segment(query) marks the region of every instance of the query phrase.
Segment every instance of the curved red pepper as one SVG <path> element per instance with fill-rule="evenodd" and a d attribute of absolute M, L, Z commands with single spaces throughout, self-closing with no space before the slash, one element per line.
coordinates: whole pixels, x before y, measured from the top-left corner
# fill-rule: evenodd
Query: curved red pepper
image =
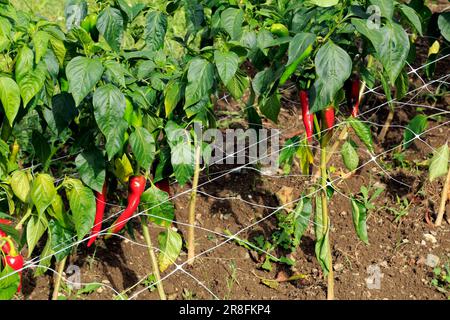
<path fill-rule="evenodd" d="M 107 199 L 106 200 L 107 190 L 107 183 L 106 180 L 103 186 L 102 191 L 103 192 L 97 192 L 95 193 L 96 197 L 96 213 L 95 218 L 94 225 L 91 231 L 91 236 L 87 245 L 89 247 L 94 243 L 97 237 L 99 232 L 101 231 L 103 218 Z"/>
<path fill-rule="evenodd" d="M 305 128 L 307 138 L 310 143 L 312 140 L 314 124 L 314 114 L 310 113 L 309 105 L 309 101 L 308 94 L 306 90 L 301 90 L 300 93 L 300 99 L 302 110 L 303 123 Z"/>
<path fill-rule="evenodd" d="M 129 189 L 128 202 L 127 206 L 125 210 L 113 224 L 110 229 L 110 233 L 116 233 L 120 231 L 124 227 L 128 221 L 132 216 L 137 209 L 140 202 L 140 198 L 143 192 L 145 191 L 146 181 L 145 177 L 141 176 L 135 176 L 130 178 L 129 183 Z"/>
<path fill-rule="evenodd" d="M 335 113 L 334 106 L 330 106 L 323 110 L 323 117 L 324 129 L 330 131 L 333 129 L 335 122 Z"/>
<path fill-rule="evenodd" d="M 351 116 L 353 117 L 357 117 L 359 110 L 360 98 L 359 100 L 360 90 L 360 81 L 358 77 L 354 79 L 353 79 L 352 83 L 351 94 L 351 102 L 353 106 Z"/>

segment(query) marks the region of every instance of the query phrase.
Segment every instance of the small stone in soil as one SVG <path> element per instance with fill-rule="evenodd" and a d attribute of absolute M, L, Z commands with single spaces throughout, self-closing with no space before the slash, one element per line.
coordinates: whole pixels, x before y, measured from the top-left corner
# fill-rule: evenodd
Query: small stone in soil
<path fill-rule="evenodd" d="M 430 242 L 434 244 L 435 243 L 437 242 L 436 237 L 431 234 L 425 234 L 423 235 L 425 239 L 425 240 Z"/>
<path fill-rule="evenodd" d="M 334 265 L 334 270 L 337 272 L 339 272 L 343 270 L 344 269 L 344 265 L 340 263 L 338 263 Z"/>
<path fill-rule="evenodd" d="M 438 256 L 432 254 L 428 254 L 425 263 L 428 266 L 433 268 L 437 266 L 438 265 L 440 260 Z"/>

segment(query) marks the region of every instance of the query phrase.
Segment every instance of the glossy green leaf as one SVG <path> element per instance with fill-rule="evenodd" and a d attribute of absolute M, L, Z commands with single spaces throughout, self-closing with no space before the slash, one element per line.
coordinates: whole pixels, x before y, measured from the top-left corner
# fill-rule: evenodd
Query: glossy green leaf
<path fill-rule="evenodd" d="M 263 115 L 272 121 L 276 123 L 277 122 L 279 113 L 281 108 L 280 95 L 276 93 L 268 97 L 264 97 L 260 103 L 260 110 Z"/>
<path fill-rule="evenodd" d="M 3 108 L 10 125 L 12 126 L 20 107 L 21 100 L 20 95 L 20 89 L 16 82 L 12 79 L 7 77 L 0 77 L 0 100 L 2 104 Z"/>
<path fill-rule="evenodd" d="M 214 79 L 214 72 L 213 65 L 206 60 L 200 58 L 196 58 L 191 61 L 189 68 L 187 77 L 188 79 L 188 84 L 185 91 L 185 95 L 186 99 L 185 104 L 185 108 L 190 106 L 196 103 L 202 99 L 209 91 L 212 87 Z"/>
<path fill-rule="evenodd" d="M 318 6 L 323 7 L 329 7 L 337 5 L 339 2 L 339 0 L 311 0 L 310 2 Z"/>
<path fill-rule="evenodd" d="M 112 159 L 122 148 L 125 141 L 125 133 L 128 126 L 127 122 L 123 118 L 125 112 L 126 104 L 125 96 L 123 94 L 118 88 L 111 84 L 108 84 L 101 87 L 96 90 L 93 97 L 94 113 L 96 121 L 101 131 L 106 136 L 106 149 L 109 159 Z"/>
<path fill-rule="evenodd" d="M 439 31 L 440 29 L 442 35 L 446 40 L 450 42 L 450 12 L 444 12 L 440 14 L 438 18 L 438 23 Z"/>
<path fill-rule="evenodd" d="M 81 181 L 69 178 L 64 183 L 69 201 L 69 203 L 72 214 L 76 232 L 79 240 L 82 240 L 85 235 L 88 234 L 93 226 L 95 217 L 96 207 L 95 195 L 90 188 L 84 186 Z"/>
<path fill-rule="evenodd" d="M 356 232 L 358 236 L 364 243 L 368 244 L 368 238 L 366 221 L 367 219 L 367 210 L 363 203 L 357 200 L 352 198 L 351 200 L 352 208 L 352 212 L 353 222 Z"/>
<path fill-rule="evenodd" d="M 111 48 L 116 51 L 120 50 L 123 38 L 124 24 L 123 18 L 120 10 L 107 6 L 104 10 L 102 10 L 98 16 L 96 26 L 101 35 L 103 36 Z"/>
<path fill-rule="evenodd" d="M 239 58 L 237 54 L 233 52 L 226 52 L 214 51 L 214 59 L 218 73 L 224 85 L 227 85 L 235 75 L 238 69 L 239 65 Z"/>
<path fill-rule="evenodd" d="M 40 216 L 43 216 L 44 212 L 50 205 L 54 199 L 56 195 L 56 189 L 54 185 L 54 178 L 47 174 L 42 173 L 37 175 L 33 181 L 31 191 L 31 198 Z"/>
<path fill-rule="evenodd" d="M 221 14 L 221 27 L 230 35 L 231 39 L 236 41 L 240 39 L 242 35 L 242 26 L 244 19 L 244 13 L 242 10 L 234 8 L 226 8 Z"/>
<path fill-rule="evenodd" d="M 312 113 L 316 112 L 325 108 L 332 102 L 336 94 L 343 86 L 345 81 L 350 77 L 352 70 L 352 60 L 346 51 L 329 40 L 326 44 L 321 47 L 317 53 L 315 60 L 316 70 L 318 77 L 317 85 L 320 90 L 318 91 L 311 110 Z"/>
<path fill-rule="evenodd" d="M 355 132 L 359 139 L 363 142 L 370 152 L 374 152 L 374 149 L 372 135 L 370 128 L 370 127 L 360 120 L 352 117 L 347 120 Z"/>
<path fill-rule="evenodd" d="M 404 4 L 400 4 L 399 7 L 402 13 L 408 20 L 417 31 L 421 36 L 422 34 L 422 24 L 420 18 L 414 9 Z"/>
<path fill-rule="evenodd" d="M 48 222 L 44 215 L 36 216 L 38 215 L 32 215 L 27 224 L 26 231 L 26 237 L 27 241 L 28 253 L 27 257 L 31 257 L 32 254 L 39 240 L 40 240 L 48 226 Z"/>
<path fill-rule="evenodd" d="M 75 163 L 77 170 L 80 175 L 82 181 L 89 187 L 97 192 L 101 192 L 102 190 L 106 175 L 106 165 L 104 157 L 102 152 L 95 148 L 91 148 L 80 153 L 75 159 Z"/>
<path fill-rule="evenodd" d="M 142 127 L 138 127 L 129 137 L 130 145 L 134 155 L 137 161 L 142 168 L 148 171 L 154 159 L 156 149 L 155 144 L 155 140 L 148 130 Z"/>
<path fill-rule="evenodd" d="M 427 116 L 419 114 L 414 117 L 409 123 L 404 133 L 403 145 L 405 149 L 409 147 L 414 141 L 416 137 L 416 136 L 420 136 L 426 129 L 428 125 Z"/>
<path fill-rule="evenodd" d="M 380 8 L 381 13 L 382 17 L 384 17 L 390 20 L 392 19 L 394 12 L 394 1 L 390 0 L 370 0 L 370 3 Z"/>
<path fill-rule="evenodd" d="M 164 101 L 165 111 L 166 117 L 169 117 L 174 109 L 175 109 L 181 98 L 181 84 L 180 82 L 175 80 L 176 81 L 170 81 L 167 85 L 164 91 L 165 92 L 164 97 Z"/>
<path fill-rule="evenodd" d="M 147 14 L 146 19 L 145 32 L 144 36 L 146 44 L 146 48 L 153 51 L 156 51 L 164 47 L 164 42 L 167 29 L 167 16 L 163 13 L 159 11 L 151 11 Z"/>
<path fill-rule="evenodd" d="M 343 161 L 348 170 L 352 171 L 356 169 L 358 167 L 359 161 L 359 157 L 357 152 L 353 146 L 350 142 L 346 141 L 342 146 L 341 151 L 341 155 L 343 159 Z"/>
<path fill-rule="evenodd" d="M 310 198 L 305 197 L 299 200 L 297 205 L 294 211 L 294 243 L 297 247 L 303 235 L 309 226 L 312 213 L 312 203 Z"/>
<path fill-rule="evenodd" d="M 15 76 L 17 81 L 20 81 L 29 71 L 33 69 L 34 63 L 34 54 L 32 50 L 26 45 L 23 46 L 19 48 L 16 60 L 15 69 Z"/>
<path fill-rule="evenodd" d="M 449 148 L 447 144 L 448 143 L 446 143 L 436 150 L 430 163 L 429 170 L 429 175 L 430 181 L 432 181 L 437 178 L 446 174 L 448 170 L 449 154 Z"/>
<path fill-rule="evenodd" d="M 68 64 L 66 68 L 66 75 L 69 82 L 69 91 L 73 96 L 77 107 L 81 102 L 91 91 L 95 86 L 99 80 L 100 80 L 104 70 L 103 66 L 100 60 L 96 59 L 92 59 L 84 57 L 79 56 L 71 60 Z"/>
<path fill-rule="evenodd" d="M 162 232 L 158 235 L 158 239 L 160 251 L 158 255 L 158 261 L 160 272 L 164 272 L 169 266 L 175 263 L 181 251 L 182 245 L 182 239 L 180 234 L 170 228 L 169 227 L 166 231 Z"/>
<path fill-rule="evenodd" d="M 23 101 L 23 105 L 26 107 L 33 97 L 34 97 L 40 92 L 44 85 L 46 78 L 46 70 L 44 64 L 40 64 L 34 70 L 30 70 L 19 79 L 18 84 L 20 88 L 21 96 Z"/>
<path fill-rule="evenodd" d="M 8 265 L 1 270 L 0 275 L 0 300 L 11 300 L 15 295 L 19 286 L 20 282 L 20 278 L 19 273 L 16 272 Z"/>
<path fill-rule="evenodd" d="M 73 244 L 75 240 L 73 232 L 61 226 L 59 222 L 55 220 L 51 220 L 49 223 L 49 228 L 51 235 L 51 246 L 55 254 L 56 260 L 58 262 L 71 253 L 74 247 Z"/>
<path fill-rule="evenodd" d="M 28 171 L 21 170 L 17 170 L 11 174 L 11 179 L 10 184 L 13 191 L 16 196 L 24 203 L 29 203 L 30 201 L 31 182 L 32 182 L 31 176 Z"/>
<path fill-rule="evenodd" d="M 50 38 L 50 34 L 44 31 L 37 31 L 33 36 L 32 40 L 35 50 L 36 55 L 35 56 L 35 61 L 37 65 L 41 60 L 41 58 L 45 55 L 47 51 Z"/>
<path fill-rule="evenodd" d="M 153 185 L 149 188 L 141 195 L 141 206 L 146 210 L 150 220 L 160 226 L 168 227 L 171 225 L 174 218 L 174 208 L 172 202 L 168 200 L 170 195 Z"/>

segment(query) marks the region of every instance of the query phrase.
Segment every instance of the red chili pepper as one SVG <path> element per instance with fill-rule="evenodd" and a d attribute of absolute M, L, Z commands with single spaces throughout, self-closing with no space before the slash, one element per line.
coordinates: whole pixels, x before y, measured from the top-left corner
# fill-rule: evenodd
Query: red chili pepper
<path fill-rule="evenodd" d="M 306 134 L 308 141 L 311 142 L 312 140 L 314 124 L 314 114 L 310 113 L 309 105 L 309 101 L 308 94 L 306 90 L 301 90 L 300 93 L 300 99 L 302 110 L 303 123 L 304 123 Z"/>
<path fill-rule="evenodd" d="M 129 189 L 128 202 L 127 206 L 125 210 L 113 224 L 110 230 L 110 233 L 116 233 L 120 231 L 125 225 L 132 216 L 137 209 L 140 202 L 140 198 L 142 194 L 145 190 L 146 184 L 146 180 L 144 176 L 135 176 L 130 178 L 129 183 Z"/>
<path fill-rule="evenodd" d="M 161 180 L 155 183 L 155 186 L 161 190 L 169 194 L 169 196 L 171 195 L 169 181 L 166 177 L 166 179 Z"/>
<path fill-rule="evenodd" d="M 13 270 L 18 271 L 19 277 L 20 277 L 20 281 L 19 285 L 17 289 L 17 293 L 21 291 L 22 283 L 22 270 L 24 263 L 23 257 L 20 255 L 13 256 L 11 255 L 7 255 L 5 258 L 4 263 L 10 266 Z"/>
<path fill-rule="evenodd" d="M 323 120 L 324 126 L 326 130 L 330 131 L 333 129 L 335 122 L 335 113 L 334 106 L 330 106 L 323 110 Z"/>
<path fill-rule="evenodd" d="M 103 192 L 97 192 L 95 193 L 96 197 L 96 213 L 95 218 L 94 225 L 91 231 L 91 236 L 87 245 L 89 247 L 94 243 L 97 237 L 99 232 L 101 231 L 103 218 L 107 199 L 106 200 L 107 190 L 107 183 L 106 180 L 103 186 L 102 191 Z"/>
<path fill-rule="evenodd" d="M 13 270 L 18 272 L 20 278 L 20 282 L 18 287 L 17 292 L 21 292 L 22 282 L 22 270 L 24 265 L 24 261 L 22 256 L 21 255 L 17 253 L 12 244 L 12 241 L 8 238 L 3 238 L 7 240 L 7 246 L 8 244 L 10 250 L 9 252 L 3 251 L 6 255 L 6 256 L 2 258 L 2 263 L 11 267 Z"/>
<path fill-rule="evenodd" d="M 10 220 L 4 219 L 0 219 L 0 224 L 9 225 L 13 224 L 12 223 L 12 221 Z"/>
<path fill-rule="evenodd" d="M 360 90 L 360 82 L 359 77 L 357 77 L 352 81 L 351 96 L 351 102 L 353 107 L 352 110 L 351 116 L 353 117 L 357 117 L 359 110 L 360 98 L 359 100 Z"/>

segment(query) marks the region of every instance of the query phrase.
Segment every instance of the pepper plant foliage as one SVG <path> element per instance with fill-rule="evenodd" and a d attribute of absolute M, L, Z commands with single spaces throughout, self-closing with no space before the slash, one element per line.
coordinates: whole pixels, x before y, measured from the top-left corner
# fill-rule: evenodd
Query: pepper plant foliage
<path fill-rule="evenodd" d="M 177 0 L 130 4 L 123 0 L 88 1 L 66 0 L 64 30 L 56 24 L 17 10 L 6 0 L 0 0 L 0 99 L 2 106 L 0 152 L 0 187 L 7 201 L 2 202 L 2 209 L 18 219 L 17 229 L 26 228 L 21 246 L 27 244 L 28 258 L 39 250 L 41 260 L 35 274 L 42 274 L 51 263 L 52 255 L 60 262 L 72 252 L 72 248 L 87 235 L 93 226 L 96 207 L 94 192 L 100 192 L 109 177 L 113 182 L 108 193 L 121 192 L 131 176 L 142 174 L 151 178 L 150 186 L 141 196 L 141 206 L 151 221 L 167 228 L 159 237 L 162 253 L 159 257 L 160 269 L 164 270 L 177 258 L 182 246 L 181 236 L 170 228 L 174 210 L 167 193 L 156 188 L 155 183 L 171 177 L 184 186 L 194 175 L 194 151 L 197 139 L 191 125 L 196 121 L 207 127 L 216 127 L 213 105 L 224 91 L 240 102 L 251 126 L 262 126 L 262 117 L 277 122 L 281 107 L 281 88 L 288 80 L 310 93 L 312 113 L 318 114 L 332 104 L 337 114 L 346 116 L 346 111 L 338 107 L 345 97 L 344 84 L 356 72 L 370 89 L 379 78 L 389 99 L 394 86 L 397 99 L 401 98 L 408 86 L 405 65 L 413 53 L 416 36 L 423 33 L 422 18 L 415 10 L 423 7 L 423 1 L 413 1 L 409 4 L 387 0 L 283 0 L 273 1 Z M 298 246 L 310 215 L 320 211 L 324 198 L 300 200 L 297 208 L 285 218 L 280 214 L 283 227 L 276 241 L 291 250 Z M 307 140 L 296 137 L 287 143 L 280 156 L 280 162 L 287 171 L 297 156 L 304 172 L 308 172 L 313 155 Z M 326 274 L 330 269 L 327 223 L 324 228 L 316 227 L 317 239 L 316 254 Z M 373 152 L 371 129 L 357 118 L 349 118 L 344 125 L 352 129 L 369 151 Z M 358 165 L 355 143 L 349 139 L 342 148 L 344 163 L 353 171 Z M 368 242 L 364 213 L 359 209 L 355 222 L 357 233 L 364 242 Z M 438 21 L 445 37 L 448 32 L 448 20 L 446 15 Z M 316 213 L 316 226 L 323 225 L 322 217 Z M 381 17 L 369 9 L 373 5 L 380 10 Z M 354 199 L 356 210 L 360 207 Z"/>

